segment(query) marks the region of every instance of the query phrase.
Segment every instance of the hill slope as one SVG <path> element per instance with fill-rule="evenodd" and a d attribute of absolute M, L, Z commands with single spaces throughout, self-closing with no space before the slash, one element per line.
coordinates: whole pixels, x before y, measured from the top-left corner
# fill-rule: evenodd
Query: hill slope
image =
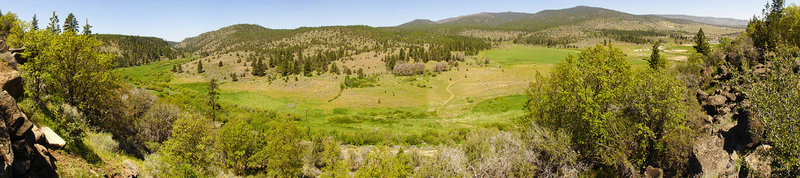
<path fill-rule="evenodd" d="M 607 38 L 634 43 L 648 43 L 658 38 L 665 37 L 684 40 L 702 27 L 709 36 L 721 36 L 742 31 L 741 28 L 704 24 L 688 20 L 668 18 L 650 15 L 635 15 L 607 9 L 584 6 L 579 6 L 573 8 L 554 10 L 547 10 L 532 14 L 514 12 L 492 13 L 482 13 L 445 19 L 431 23 L 419 23 L 424 21 L 418 20 L 397 26 L 396 28 L 408 30 L 461 35 L 494 40 L 514 40 L 518 42 L 542 45 L 560 45 L 573 44 L 585 39 L 598 38 Z"/>
<path fill-rule="evenodd" d="M 696 16 L 682 15 L 670 14 L 667 14 L 663 15 L 653 15 L 656 16 L 663 17 L 667 18 L 676 19 L 688 20 L 701 23 L 713 25 L 723 26 L 738 27 L 742 27 L 747 26 L 747 25 L 749 21 L 748 20 L 744 20 L 729 18 L 704 17 Z"/>

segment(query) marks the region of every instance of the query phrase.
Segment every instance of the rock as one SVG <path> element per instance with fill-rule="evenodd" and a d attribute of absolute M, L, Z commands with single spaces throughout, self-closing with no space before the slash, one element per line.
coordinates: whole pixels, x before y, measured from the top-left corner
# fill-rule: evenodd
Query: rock
<path fill-rule="evenodd" d="M 698 89 L 696 93 L 697 93 L 697 96 L 698 100 L 703 101 L 705 101 L 709 96 L 709 94 L 702 90 Z"/>
<path fill-rule="evenodd" d="M 5 39 L 1 37 L 0 38 L 0 53 L 4 53 L 4 52 L 8 51 L 8 47 L 5 42 Z"/>
<path fill-rule="evenodd" d="M 34 138 L 38 144 L 42 144 L 47 142 L 46 141 L 43 134 L 41 130 L 38 126 L 34 125 L 31 129 L 31 130 L 34 134 Z"/>
<path fill-rule="evenodd" d="M 138 167 L 133 163 L 129 160 L 125 160 L 124 163 L 126 166 L 129 172 L 130 177 L 138 177 L 139 173 Z"/>
<path fill-rule="evenodd" d="M 733 151 L 730 155 L 730 159 L 728 162 L 727 169 L 725 173 L 725 176 L 728 177 L 734 176 L 738 176 L 740 169 L 738 168 L 739 160 L 740 159 L 737 152 L 735 151 Z"/>
<path fill-rule="evenodd" d="M 648 166 L 646 169 L 644 178 L 645 177 L 650 178 L 662 178 L 663 176 L 663 170 L 659 168 L 655 168 L 651 166 Z"/>
<path fill-rule="evenodd" d="M 56 177 L 54 160 L 45 147 L 41 145 L 37 144 L 34 124 L 19 109 L 13 97 L 5 90 L 0 93 L 0 118 L 4 122 L 0 122 L 0 126 L 4 126 L 0 131 L 0 144 L 4 145 L 0 149 L 0 153 L 3 153 L 4 163 L 10 160 L 12 164 L 7 167 L 2 174 L 12 177 Z M 5 139 L 11 142 L 6 146 L 10 148 L 11 154 L 2 152 L 7 149 L 4 143 Z M 14 156 L 8 160 L 7 156 Z"/>
<path fill-rule="evenodd" d="M 709 115 L 704 115 L 706 116 L 702 118 L 707 122 L 705 123 L 708 123 L 710 124 L 714 122 L 714 118 L 713 117 Z"/>
<path fill-rule="evenodd" d="M 702 174 L 707 176 L 722 175 L 726 173 L 727 169 L 728 160 L 730 160 L 729 154 L 723 149 L 724 143 L 723 139 L 722 139 L 717 136 L 704 136 L 697 139 L 694 144 L 692 149 L 692 153 L 693 157 L 697 159 L 695 163 L 700 165 L 690 165 L 690 167 L 697 167 L 701 169 Z"/>
<path fill-rule="evenodd" d="M 720 95 L 713 95 L 715 96 L 710 96 L 706 101 L 706 105 L 714 106 L 716 107 L 724 105 L 727 100 L 727 97 Z"/>
<path fill-rule="evenodd" d="M 44 135 L 48 145 L 54 147 L 64 147 L 66 144 L 65 140 L 64 140 L 59 136 L 51 129 L 48 127 L 42 127 L 41 130 Z"/>
<path fill-rule="evenodd" d="M 723 107 L 718 110 L 719 114 L 723 115 L 730 114 L 732 110 L 728 107 Z"/>
<path fill-rule="evenodd" d="M 772 147 L 768 145 L 762 145 L 758 147 L 744 158 L 745 165 L 748 170 L 749 177 L 771 177 L 771 168 L 770 164 L 772 160 L 767 156 L 765 156 L 768 150 Z"/>
<path fill-rule="evenodd" d="M 737 98 L 736 95 L 728 91 L 724 91 L 719 95 L 725 96 L 728 100 L 732 101 L 736 101 Z"/>
<path fill-rule="evenodd" d="M 4 65 L 0 65 L 0 86 L 15 98 L 20 98 L 24 93 L 23 85 L 23 81 L 20 76 L 19 72 L 8 66 Z"/>
<path fill-rule="evenodd" d="M 24 133 L 30 130 L 33 124 L 20 110 L 17 105 L 15 100 L 11 96 L 8 92 L 4 91 L 0 93 L 0 118 L 3 118 L 4 120 L 12 140 L 17 140 L 24 135 Z"/>

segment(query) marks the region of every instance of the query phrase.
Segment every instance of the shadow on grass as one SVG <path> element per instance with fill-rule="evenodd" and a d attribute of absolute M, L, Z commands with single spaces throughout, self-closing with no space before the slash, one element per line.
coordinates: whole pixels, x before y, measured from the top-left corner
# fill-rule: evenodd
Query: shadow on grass
<path fill-rule="evenodd" d="M 91 164 L 100 164 L 104 162 L 102 160 L 97 153 L 95 153 L 93 149 L 87 145 L 81 140 L 75 140 L 67 144 L 67 150 L 73 153 L 86 161 Z"/>

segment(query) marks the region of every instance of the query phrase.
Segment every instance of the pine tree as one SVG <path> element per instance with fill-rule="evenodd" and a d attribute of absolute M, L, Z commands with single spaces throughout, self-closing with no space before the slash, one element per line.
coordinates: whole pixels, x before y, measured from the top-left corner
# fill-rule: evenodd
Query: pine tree
<path fill-rule="evenodd" d="M 34 14 L 34 15 L 31 22 L 32 28 L 33 30 L 37 30 L 39 29 L 38 26 L 38 20 L 36 14 Z"/>
<path fill-rule="evenodd" d="M 197 70 L 198 74 L 201 73 L 203 73 L 204 72 L 202 64 L 202 60 L 198 60 Z"/>
<path fill-rule="evenodd" d="M 696 45 L 694 47 L 697 52 L 707 56 L 709 54 L 710 50 L 710 48 L 706 38 L 702 29 L 703 28 L 701 28 L 695 37 L 695 43 Z"/>
<path fill-rule="evenodd" d="M 175 65 L 173 65 L 171 71 L 174 73 L 178 72 L 177 71 L 177 66 Z"/>
<path fill-rule="evenodd" d="M 54 10 L 53 13 L 53 14 L 51 18 L 50 17 L 50 22 L 48 25 L 47 29 L 49 32 L 50 30 L 52 34 L 57 34 L 61 33 L 61 29 L 60 29 L 58 16 L 56 14 Z"/>
<path fill-rule="evenodd" d="M 221 61 L 219 61 L 218 65 L 219 67 L 223 67 L 223 62 Z"/>
<path fill-rule="evenodd" d="M 183 65 L 177 65 L 177 69 L 178 73 L 183 73 L 182 66 Z"/>
<path fill-rule="evenodd" d="M 94 26 L 89 25 L 88 20 L 87 18 L 86 21 L 86 22 L 84 26 L 83 27 L 83 34 L 86 35 L 90 35 L 92 33 L 90 29 Z"/>
<path fill-rule="evenodd" d="M 233 82 L 238 81 L 238 75 L 237 77 L 236 73 L 231 73 L 231 78 Z"/>
<path fill-rule="evenodd" d="M 78 29 L 79 27 L 78 22 L 75 17 L 71 12 L 65 19 L 63 27 L 65 33 L 66 32 L 78 33 Z"/>
<path fill-rule="evenodd" d="M 330 72 L 334 74 L 338 74 L 336 75 L 340 74 L 340 72 L 338 66 L 337 67 L 336 63 L 332 63 L 330 68 Z"/>
<path fill-rule="evenodd" d="M 666 67 L 666 61 L 664 58 L 660 56 L 660 51 L 659 47 L 660 45 L 659 43 L 655 43 L 653 46 L 651 55 L 649 60 L 648 61 L 650 68 L 651 68 L 656 70 L 663 69 Z"/>
<path fill-rule="evenodd" d="M 209 83 L 208 90 L 209 90 L 208 95 L 208 103 L 207 103 L 210 108 L 210 117 L 212 121 L 216 121 L 216 112 L 222 108 L 218 102 L 219 98 L 219 94 L 217 81 L 216 79 L 212 79 Z"/>

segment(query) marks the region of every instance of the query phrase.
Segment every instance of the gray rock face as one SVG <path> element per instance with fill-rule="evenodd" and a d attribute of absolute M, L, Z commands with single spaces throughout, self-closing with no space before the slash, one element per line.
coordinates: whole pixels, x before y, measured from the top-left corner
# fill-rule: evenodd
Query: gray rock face
<path fill-rule="evenodd" d="M 697 165 L 691 165 L 694 167 L 699 167 L 705 176 L 720 176 L 726 173 L 727 171 L 728 160 L 730 160 L 729 154 L 723 149 L 724 143 L 723 139 L 716 136 L 705 136 L 697 139 L 693 148 L 692 153 L 697 160 Z"/>

